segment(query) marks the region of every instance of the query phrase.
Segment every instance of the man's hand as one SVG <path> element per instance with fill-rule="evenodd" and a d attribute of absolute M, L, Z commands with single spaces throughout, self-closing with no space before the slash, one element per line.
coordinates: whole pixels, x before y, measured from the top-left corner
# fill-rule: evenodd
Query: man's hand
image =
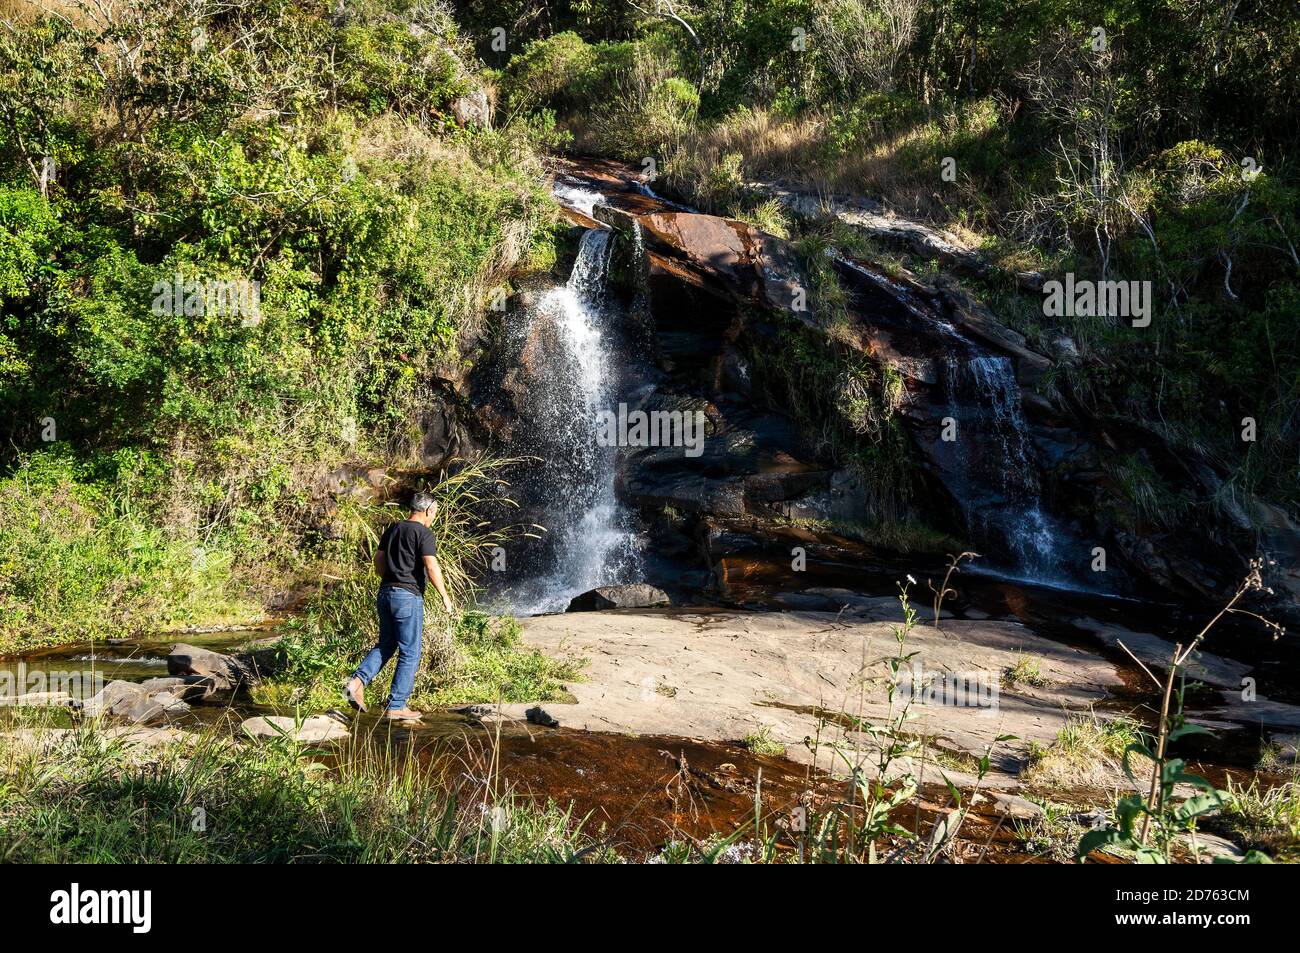
<path fill-rule="evenodd" d="M 442 598 L 445 610 L 450 614 L 454 614 L 454 606 L 448 594 L 441 568 L 437 560 L 434 556 L 425 555 L 424 559 L 426 571 L 429 580 Z"/>

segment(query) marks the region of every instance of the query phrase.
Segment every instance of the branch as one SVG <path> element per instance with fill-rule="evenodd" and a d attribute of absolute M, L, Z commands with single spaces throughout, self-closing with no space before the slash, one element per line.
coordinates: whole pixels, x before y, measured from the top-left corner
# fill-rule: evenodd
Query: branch
<path fill-rule="evenodd" d="M 696 32 L 687 21 L 677 14 L 671 0 L 659 0 L 656 9 L 652 11 L 641 6 L 632 0 L 628 4 L 638 11 L 646 15 L 666 19 L 676 23 L 686 30 L 696 49 L 699 72 L 697 88 L 702 88 L 704 80 L 705 66 L 705 60 L 702 44 Z"/>

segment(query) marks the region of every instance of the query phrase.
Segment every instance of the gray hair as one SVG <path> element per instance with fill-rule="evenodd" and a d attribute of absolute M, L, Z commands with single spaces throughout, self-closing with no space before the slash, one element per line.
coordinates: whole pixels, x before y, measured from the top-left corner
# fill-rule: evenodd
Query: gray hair
<path fill-rule="evenodd" d="M 436 500 L 429 492 L 419 491 L 413 494 L 410 503 L 410 510 L 413 512 L 423 512 L 432 509 L 436 504 Z"/>

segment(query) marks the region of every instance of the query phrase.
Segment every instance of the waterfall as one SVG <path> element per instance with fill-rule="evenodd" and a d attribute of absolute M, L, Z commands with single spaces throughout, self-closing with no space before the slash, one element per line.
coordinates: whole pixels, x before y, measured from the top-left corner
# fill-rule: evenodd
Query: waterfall
<path fill-rule="evenodd" d="M 921 322 L 928 333 L 937 333 L 939 345 L 946 347 L 945 415 L 958 422 L 953 441 L 941 439 L 934 448 L 942 479 L 960 507 L 970 533 L 988 563 L 1000 564 L 1015 574 L 1040 582 L 1060 583 L 1059 527 L 1043 508 L 1036 456 L 1024 414 L 1013 360 L 990 352 L 958 329 L 911 288 L 836 252 L 832 257 L 848 273 L 885 292 Z"/>
<path fill-rule="evenodd" d="M 952 445 L 953 470 L 963 482 L 963 492 L 956 494 L 972 532 L 988 544 L 1004 550 L 1002 556 L 1014 570 L 1040 581 L 1054 580 L 1060 572 L 1056 541 L 1059 530 L 1042 506 L 1040 485 L 1013 362 L 1006 356 L 956 352 L 947 360 L 947 394 L 949 411 L 959 424 L 957 440 Z"/>
<path fill-rule="evenodd" d="M 527 452 L 540 460 L 532 476 L 551 557 L 541 574 L 522 586 L 515 597 L 516 611 L 527 614 L 564 610 L 572 597 L 597 586 L 635 581 L 640 566 L 637 538 L 628 515 L 615 498 L 617 447 L 600 447 L 596 440 L 596 413 L 616 405 L 615 368 L 605 284 L 612 247 L 610 230 L 592 229 L 584 233 L 568 283 L 545 292 L 532 311 L 529 330 L 546 342 L 529 395 L 534 429 Z"/>

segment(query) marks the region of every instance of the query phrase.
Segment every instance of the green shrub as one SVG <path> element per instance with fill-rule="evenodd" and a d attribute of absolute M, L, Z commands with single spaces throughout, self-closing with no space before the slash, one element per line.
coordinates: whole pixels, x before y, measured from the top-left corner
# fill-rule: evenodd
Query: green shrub
<path fill-rule="evenodd" d="M 247 621 L 261 617 L 261 606 L 241 597 L 229 574 L 234 555 L 224 544 L 170 535 L 139 511 L 160 479 L 158 460 L 125 451 L 90 463 L 76 462 L 63 447 L 26 457 L 14 473 L 0 481 L 0 654 L 27 647 L 134 632 L 153 632 L 170 626 L 196 622 Z"/>

